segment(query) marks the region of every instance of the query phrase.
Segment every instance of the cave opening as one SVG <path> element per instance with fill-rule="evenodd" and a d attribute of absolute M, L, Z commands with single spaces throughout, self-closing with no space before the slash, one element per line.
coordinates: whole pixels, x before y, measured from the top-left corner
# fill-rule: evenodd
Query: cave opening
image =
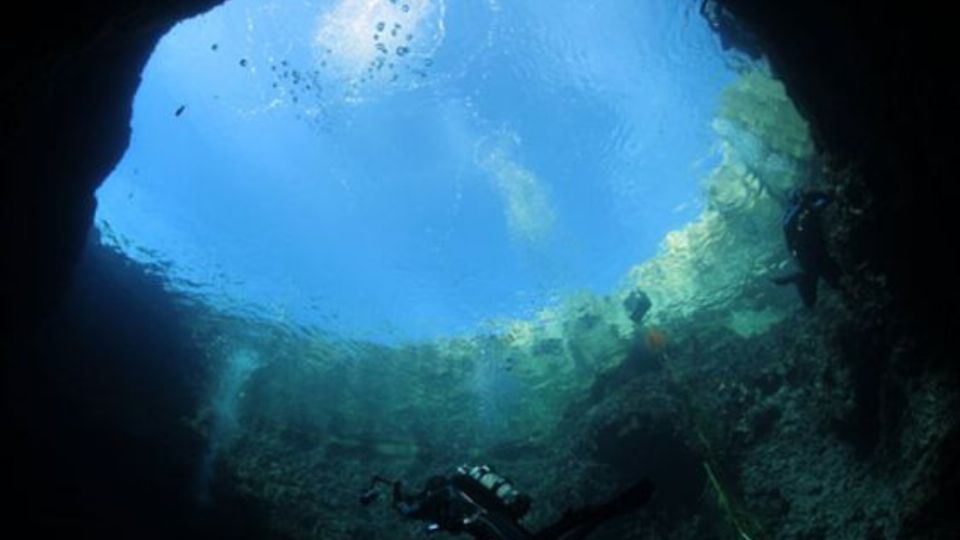
<path fill-rule="evenodd" d="M 125 156 L 98 191 L 96 225 L 107 243 L 163 275 L 174 290 L 200 298 L 217 309 L 282 323 L 314 327 L 332 335 L 392 343 L 503 328 L 503 321 L 526 319 L 582 290 L 601 295 L 615 293 L 632 267 L 655 256 L 665 235 L 696 219 L 705 207 L 703 180 L 722 158 L 714 122 L 722 91 L 736 78 L 735 69 L 694 2 L 601 6 L 571 2 L 547 6 L 513 6 L 494 1 L 449 3 L 439 0 L 355 0 L 269 3 L 235 0 L 178 25 L 159 43 L 145 70 L 134 104 L 131 144 Z"/>

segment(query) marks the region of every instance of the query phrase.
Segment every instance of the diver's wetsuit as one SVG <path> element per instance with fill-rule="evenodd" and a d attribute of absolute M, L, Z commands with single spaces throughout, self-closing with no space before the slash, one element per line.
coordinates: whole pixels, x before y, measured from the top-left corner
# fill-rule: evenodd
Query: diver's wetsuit
<path fill-rule="evenodd" d="M 455 534 L 468 533 L 478 540 L 579 540 L 584 538 L 600 524 L 612 518 L 638 508 L 647 502 L 652 494 L 653 484 L 647 480 L 641 481 L 606 503 L 567 512 L 559 521 L 536 533 L 532 533 L 520 524 L 516 509 L 507 508 L 498 498 L 474 479 L 464 474 L 458 473 L 448 477 L 432 477 L 422 491 L 414 495 L 404 495 L 399 482 L 393 483 L 393 506 L 404 516 L 429 522 L 428 532 L 441 530 Z"/>
<path fill-rule="evenodd" d="M 828 255 L 819 213 L 832 201 L 826 193 L 814 191 L 793 193 L 783 219 L 782 225 L 788 250 L 797 262 L 801 269 L 793 274 L 772 279 L 777 284 L 795 284 L 805 305 L 811 307 L 816 304 L 818 280 L 822 278 L 832 288 L 838 288 L 840 272 L 838 265 Z"/>

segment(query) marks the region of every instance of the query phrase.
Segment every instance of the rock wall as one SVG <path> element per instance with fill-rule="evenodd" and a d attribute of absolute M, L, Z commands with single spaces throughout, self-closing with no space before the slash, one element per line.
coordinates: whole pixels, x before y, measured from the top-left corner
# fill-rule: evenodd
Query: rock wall
<path fill-rule="evenodd" d="M 72 269 L 86 241 L 95 209 L 94 192 L 124 154 L 129 140 L 132 103 L 142 70 L 157 42 L 176 22 L 219 5 L 220 0 L 173 0 L 129 2 L 112 0 L 92 3 L 30 3 L 17 7 L 16 32 L 7 36 L 3 44 L 2 109 L 4 127 L 0 151 L 4 179 L 0 201 L 0 231 L 5 259 L 0 271 L 0 301 L 13 324 L 29 328 L 62 297 Z"/>

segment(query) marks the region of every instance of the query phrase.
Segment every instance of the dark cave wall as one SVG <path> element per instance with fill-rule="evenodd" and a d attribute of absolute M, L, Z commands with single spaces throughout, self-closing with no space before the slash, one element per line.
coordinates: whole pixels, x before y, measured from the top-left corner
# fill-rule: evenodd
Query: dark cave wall
<path fill-rule="evenodd" d="M 5 262 L 0 268 L 0 302 L 12 316 L 3 318 L 28 328 L 62 296 L 73 265 L 82 249 L 95 209 L 94 191 L 124 154 L 129 140 L 132 103 L 142 70 L 157 41 L 174 23 L 212 8 L 223 0 L 185 0 L 139 1 L 107 0 L 49 4 L 44 2 L 22 3 L 11 22 L 20 33 L 5 36 L 3 45 L 2 114 L 4 125 L 1 147 L 4 181 L 0 201 L 0 230 Z"/>
<path fill-rule="evenodd" d="M 166 290 L 161 279 L 100 244 L 94 235 L 78 258 L 74 277 L 59 302 L 58 309 L 34 333 L 17 358 L 7 359 L 2 397 L 5 439 L 0 452 L 8 468 L 3 480 L 9 496 L 3 507 L 11 528 L 24 527 L 29 537 L 71 536 L 97 538 L 267 538 L 261 517 L 248 503 L 213 487 L 217 504 L 199 505 L 199 466 L 208 447 L 201 436 L 187 421 L 199 407 L 208 364 L 206 356 L 195 344 L 184 304 Z"/>
<path fill-rule="evenodd" d="M 254 513 L 227 499 L 217 507 L 199 508 L 193 496 L 196 456 L 203 451 L 201 439 L 182 424 L 182 416 L 196 398 L 190 375 L 197 376 L 198 353 L 187 346 L 180 312 L 161 284 L 87 239 L 95 208 L 94 190 L 110 172 L 127 148 L 132 102 L 142 70 L 157 41 L 176 22 L 211 8 L 219 1 L 135 1 L 103 0 L 95 2 L 25 3 L 10 22 L 18 32 L 4 35 L 1 109 L 4 123 L 0 145 L 3 167 L 0 226 L 3 263 L 0 267 L 0 304 L 4 310 L 0 336 L 0 382 L 5 435 L 0 454 L 8 465 L 6 515 L 10 528 L 24 527 L 30 537 L 65 534 L 110 538 L 264 537 Z"/>
<path fill-rule="evenodd" d="M 956 172 L 949 166 L 958 141 L 956 134 L 958 85 L 954 73 L 958 65 L 952 46 L 954 21 L 929 4 L 886 1 L 844 0 L 709 0 L 717 6 L 715 23 L 730 45 L 764 51 L 776 76 L 784 81 L 788 93 L 810 125 L 819 150 L 825 153 L 833 170 L 860 174 L 867 191 L 846 194 L 852 204 L 868 208 L 870 215 L 848 241 L 853 252 L 845 254 L 851 267 L 862 264 L 887 276 L 899 313 L 910 313 L 913 332 L 930 332 L 930 342 L 937 342 L 957 323 L 954 268 L 945 262 L 943 247 L 954 245 L 951 188 Z"/>
<path fill-rule="evenodd" d="M 942 431 L 946 438 L 914 440 L 906 435 L 917 426 L 918 409 L 941 378 L 957 383 L 956 353 L 947 348 L 957 324 L 955 269 L 945 260 L 954 241 L 952 182 L 956 174 L 948 166 L 958 140 L 955 73 L 958 63 L 951 53 L 952 20 L 927 5 L 887 1 L 787 1 L 716 0 L 717 25 L 730 45 L 744 44 L 762 49 L 800 111 L 809 122 L 818 148 L 826 157 L 830 172 L 824 184 L 839 190 L 844 204 L 865 210 L 853 227 L 842 231 L 844 250 L 838 254 L 850 278 L 844 294 L 847 306 L 858 312 L 851 324 L 837 332 L 839 350 L 832 362 L 848 377 L 850 411 L 833 420 L 830 429 L 856 452 L 857 461 L 893 470 L 921 455 L 930 468 L 931 480 L 908 487 L 903 470 L 890 477 L 901 497 L 899 538 L 956 538 L 960 527 L 953 512 L 944 511 L 957 484 L 957 460 L 942 458 L 956 451 L 956 415 L 929 422 L 928 428 Z M 880 277 L 891 296 L 878 311 L 861 302 L 869 297 L 852 291 L 868 282 L 870 273 Z M 951 400 L 950 391 L 936 399 Z M 881 538 L 879 524 L 872 531 Z"/>

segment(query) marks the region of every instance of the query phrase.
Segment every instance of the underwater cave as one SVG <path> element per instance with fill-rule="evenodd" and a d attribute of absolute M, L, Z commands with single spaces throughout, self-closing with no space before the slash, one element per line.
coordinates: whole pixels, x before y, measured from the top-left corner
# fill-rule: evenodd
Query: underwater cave
<path fill-rule="evenodd" d="M 956 318 L 941 285 L 951 272 L 925 251 L 947 227 L 949 136 L 943 135 L 943 107 L 952 97 L 939 23 L 922 10 L 878 3 L 723 0 L 528 3 L 401 0 L 213 1 L 169 0 L 66 8 L 56 19 L 34 7 L 19 16 L 34 36 L 10 47 L 4 83 L 4 160 L 9 169 L 3 202 L 3 395 L 13 524 L 37 536 L 68 533 L 113 538 L 418 538 L 425 535 L 487 538 L 954 539 L 960 532 L 949 501 L 960 483 L 957 367 L 947 346 Z M 436 474 L 458 479 L 444 491 L 416 491 Z M 392 480 L 401 480 L 409 498 L 390 502 Z M 429 506 L 441 492 L 457 505 Z M 394 512 L 414 500 L 426 510 Z"/>

